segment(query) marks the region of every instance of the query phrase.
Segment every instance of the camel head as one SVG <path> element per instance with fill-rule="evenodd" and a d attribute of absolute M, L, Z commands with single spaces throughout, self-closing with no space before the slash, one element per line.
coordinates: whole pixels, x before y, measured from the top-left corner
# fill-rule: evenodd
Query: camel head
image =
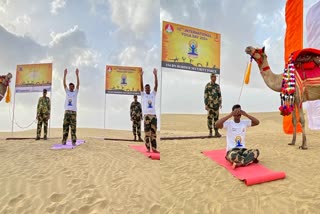
<path fill-rule="evenodd" d="M 267 57 L 265 53 L 265 47 L 261 48 L 263 49 L 253 48 L 252 46 L 248 46 L 245 50 L 246 53 L 251 56 L 251 59 L 254 59 L 258 65 L 260 69 L 261 67 L 261 66 L 263 62 L 263 60 Z"/>

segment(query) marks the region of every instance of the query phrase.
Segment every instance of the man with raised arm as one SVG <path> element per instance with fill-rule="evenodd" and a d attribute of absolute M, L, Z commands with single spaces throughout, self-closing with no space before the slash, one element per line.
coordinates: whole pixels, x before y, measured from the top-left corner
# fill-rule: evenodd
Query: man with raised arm
<path fill-rule="evenodd" d="M 145 140 L 145 144 L 148 152 L 152 151 L 158 153 L 157 148 L 157 121 L 155 104 L 158 85 L 157 69 L 155 67 L 153 71 L 155 83 L 154 84 L 154 89 L 151 93 L 150 85 L 149 84 L 143 85 L 143 72 L 141 72 L 141 92 L 142 106 L 142 110 L 144 117 L 144 124 Z M 151 143 L 151 148 L 150 146 Z"/>
<path fill-rule="evenodd" d="M 64 73 L 63 83 L 66 94 L 65 107 L 65 111 L 63 125 L 63 135 L 62 144 L 65 145 L 68 137 L 69 131 L 69 126 L 71 129 L 71 133 L 72 145 L 75 146 L 76 144 L 77 137 L 76 136 L 76 126 L 77 120 L 76 122 L 77 114 L 77 97 L 79 89 L 80 82 L 79 79 L 79 69 L 77 68 L 75 72 L 76 73 L 77 83 L 76 88 L 73 83 L 69 83 L 69 89 L 67 86 L 66 81 L 66 77 L 68 72 L 65 68 Z"/>

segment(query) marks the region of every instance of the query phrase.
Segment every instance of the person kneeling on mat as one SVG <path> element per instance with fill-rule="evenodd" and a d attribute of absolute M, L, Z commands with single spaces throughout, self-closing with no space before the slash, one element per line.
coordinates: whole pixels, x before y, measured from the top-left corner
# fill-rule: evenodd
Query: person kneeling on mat
<path fill-rule="evenodd" d="M 257 149 L 246 149 L 245 142 L 246 128 L 251 126 L 255 126 L 259 124 L 259 120 L 243 111 L 240 106 L 241 105 L 237 104 L 232 107 L 232 112 L 226 116 L 218 120 L 215 125 L 218 129 L 226 128 L 227 132 L 226 137 L 227 144 L 227 148 L 226 159 L 233 165 L 233 169 L 239 166 L 246 166 L 253 162 L 256 163 L 258 162 L 259 150 Z M 242 115 L 249 119 L 242 120 L 240 119 Z M 233 117 L 233 120 L 229 120 L 229 119 Z"/>

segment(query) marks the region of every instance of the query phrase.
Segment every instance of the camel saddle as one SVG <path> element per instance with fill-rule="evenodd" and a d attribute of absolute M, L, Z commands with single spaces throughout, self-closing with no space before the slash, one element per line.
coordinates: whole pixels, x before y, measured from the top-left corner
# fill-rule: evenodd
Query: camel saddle
<path fill-rule="evenodd" d="M 307 49 L 303 49 L 293 52 L 292 54 L 292 58 L 290 58 L 294 61 L 294 65 L 298 74 L 299 74 L 300 78 L 302 81 L 307 79 L 320 77 L 320 50 L 312 48 L 305 48 Z"/>

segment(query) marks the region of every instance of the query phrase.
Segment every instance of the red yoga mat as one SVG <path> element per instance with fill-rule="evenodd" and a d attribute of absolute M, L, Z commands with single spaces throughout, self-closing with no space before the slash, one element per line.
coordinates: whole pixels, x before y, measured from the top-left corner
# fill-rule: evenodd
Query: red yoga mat
<path fill-rule="evenodd" d="M 216 162 L 220 165 L 224 167 L 233 175 L 239 179 L 244 181 L 244 183 L 248 186 L 276 180 L 285 178 L 286 176 L 284 172 L 278 172 L 272 171 L 268 169 L 262 165 L 258 163 L 254 163 L 244 167 L 238 167 L 234 169 L 232 167 L 231 163 L 229 162 L 225 159 L 226 151 L 224 148 L 223 150 L 219 150 L 205 151 L 202 152 L 203 154 Z"/>
<path fill-rule="evenodd" d="M 129 146 L 137 151 L 138 151 L 142 153 L 149 158 L 151 158 L 153 160 L 160 160 L 160 153 L 148 152 L 147 151 L 146 147 L 143 145 L 129 145 Z"/>

